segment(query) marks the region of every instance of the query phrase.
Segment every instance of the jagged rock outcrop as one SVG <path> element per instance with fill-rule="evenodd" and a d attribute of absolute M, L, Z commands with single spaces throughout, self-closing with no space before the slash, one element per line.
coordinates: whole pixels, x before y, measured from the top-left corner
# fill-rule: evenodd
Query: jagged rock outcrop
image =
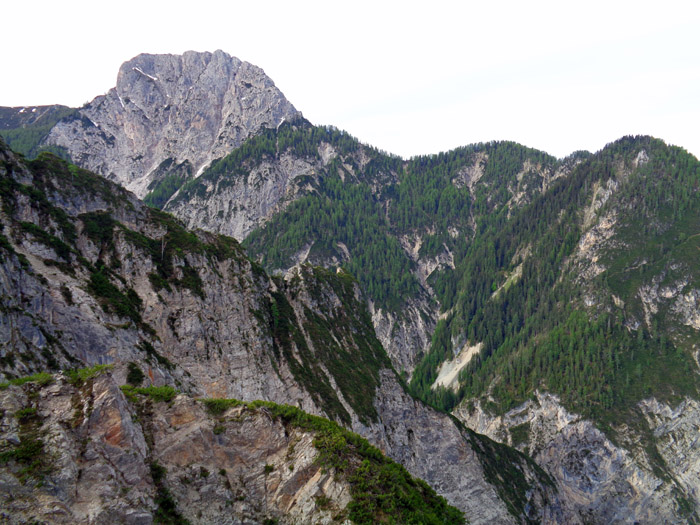
<path fill-rule="evenodd" d="M 538 523 L 577 523 L 577 518 L 559 496 L 558 487 L 528 459 L 511 457 L 516 469 L 506 472 L 504 463 L 500 468 L 490 463 L 493 454 L 505 456 L 510 452 L 489 439 L 456 425 L 447 417 L 427 407 L 407 394 L 396 381 L 394 374 L 387 370 L 382 372 L 382 386 L 378 392 L 376 404 L 382 425 L 375 425 L 369 430 L 370 441 L 377 443 L 395 459 L 426 480 L 450 501 L 454 499 L 464 502 L 463 510 L 471 523 L 501 523 L 518 522 L 505 514 L 499 498 L 503 498 L 512 513 Z M 507 491 L 512 490 L 516 493 L 525 485 L 535 488 L 524 498 L 506 496 Z M 493 485 L 483 481 L 483 475 L 492 483 L 500 476 L 506 483 Z M 483 473 L 475 477 L 476 472 Z"/>
<path fill-rule="evenodd" d="M 686 513 L 693 508 L 700 508 L 700 490 L 698 490 L 698 481 L 700 477 L 700 453 L 698 449 L 697 433 L 700 428 L 700 405 L 697 400 L 685 399 L 674 408 L 653 398 L 644 400 L 640 404 L 640 408 L 655 439 L 655 447 L 661 456 L 668 471 L 672 473 L 675 483 L 683 489 L 684 497 L 677 493 L 673 495 Z"/>
<path fill-rule="evenodd" d="M 148 193 L 150 185 L 168 174 L 170 165 L 184 166 L 187 174 L 195 176 L 213 160 L 222 157 L 262 129 L 278 126 L 282 121 L 296 117 L 298 113 L 260 68 L 219 51 L 202 53 L 189 51 L 181 55 L 161 55 L 141 54 L 122 64 L 118 75 L 116 87 L 81 108 L 74 117 L 59 122 L 51 131 L 44 143 L 64 147 L 77 164 L 118 182 L 141 197 Z"/>
<path fill-rule="evenodd" d="M 652 398 L 641 403 L 640 408 L 649 423 L 653 438 L 645 433 L 646 428 L 632 428 L 622 424 L 614 429 L 615 443 L 592 422 L 566 410 L 554 395 L 538 392 L 535 398 L 501 416 L 493 416 L 483 409 L 480 402 L 463 403 L 454 414 L 469 427 L 498 441 L 528 452 L 536 462 L 556 480 L 562 497 L 586 523 L 626 523 L 632 518 L 639 523 L 677 523 L 694 519 L 694 511 L 700 504 L 697 488 L 697 470 L 700 463 L 700 454 L 694 435 L 698 427 L 698 403 L 693 400 L 685 400 L 675 409 Z M 664 459 L 659 463 L 656 454 Z"/>
<path fill-rule="evenodd" d="M 250 232 L 262 224 L 273 215 L 281 211 L 300 194 L 308 190 L 325 166 L 314 159 L 300 158 L 287 153 L 274 160 L 266 160 L 251 169 L 245 176 L 231 177 L 206 184 L 204 191 L 192 192 L 185 198 L 177 198 L 166 205 L 165 209 L 179 218 L 191 229 L 197 228 L 230 236 L 242 242 Z M 300 259 L 298 263 L 307 262 Z"/>
<path fill-rule="evenodd" d="M 43 520 L 53 523 L 117 523 L 144 524 L 185 519 L 192 523 L 262 523 L 265 519 L 287 524 L 326 523 L 350 523 L 348 504 L 355 498 L 349 477 L 322 457 L 324 435 L 304 421 L 286 420 L 266 406 L 250 407 L 239 404 L 213 418 L 202 403 L 182 394 L 166 402 L 128 391 L 126 399 L 107 370 L 86 380 L 60 375 L 0 390 L 0 502 L 0 519 L 9 524 Z M 345 461 L 359 464 L 364 458 L 361 451 L 342 450 Z M 426 502 L 440 508 L 440 502 L 427 493 Z"/>
<path fill-rule="evenodd" d="M 399 313 L 394 312 L 379 308 L 375 304 L 370 304 L 370 310 L 376 334 L 389 355 L 395 368 L 410 374 L 420 358 L 429 349 L 431 332 L 435 329 L 436 308 L 423 298 L 418 297 L 406 300 L 406 307 Z"/>
<path fill-rule="evenodd" d="M 87 523 L 104 522 L 151 523 L 154 506 L 146 460 L 148 451 L 146 440 L 118 387 L 113 381 L 99 380 L 94 387 L 78 389 L 60 381 L 47 385 L 28 383 L 23 386 L 10 386 L 0 390 L 2 459 L 0 463 L 2 520 L 8 523 L 25 523 L 29 521 L 42 521 L 54 523 Z"/>

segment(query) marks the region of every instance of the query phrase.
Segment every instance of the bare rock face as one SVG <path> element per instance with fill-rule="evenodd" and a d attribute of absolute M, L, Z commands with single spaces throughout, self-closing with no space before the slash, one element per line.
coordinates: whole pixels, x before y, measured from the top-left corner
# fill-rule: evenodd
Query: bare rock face
<path fill-rule="evenodd" d="M 700 491 L 698 491 L 698 479 L 700 479 L 700 454 L 697 436 L 700 425 L 700 405 L 697 400 L 686 399 L 674 408 L 653 398 L 649 398 L 640 403 L 640 408 L 646 419 L 656 441 L 656 448 L 662 457 L 677 483 L 681 486 L 686 495 L 685 502 L 689 504 L 686 508 L 700 508 Z"/>
<path fill-rule="evenodd" d="M 380 309 L 370 302 L 370 310 L 376 334 L 389 355 L 397 370 L 406 371 L 409 376 L 422 355 L 430 348 L 430 336 L 435 326 L 435 312 L 431 311 L 428 301 L 421 297 L 411 300 L 406 300 L 406 308 L 402 311 L 400 316 L 393 312 Z"/>
<path fill-rule="evenodd" d="M 290 524 L 338 522 L 332 519 L 343 511 L 351 499 L 349 483 L 321 469 L 313 433 L 290 427 L 261 410 L 233 409 L 225 420 L 209 417 L 201 403 L 182 395 L 168 403 L 137 399 L 127 401 L 111 376 L 106 374 L 79 384 L 70 384 L 65 376 L 54 376 L 52 384 L 12 386 L 0 393 L 0 438 L 4 455 L 0 467 L 0 519 L 5 523 L 47 522 L 54 523 L 114 523 L 147 524 L 185 518 L 193 523 L 260 523 L 269 518 Z M 31 450 L 37 453 L 35 457 L 24 457 Z"/>
<path fill-rule="evenodd" d="M 518 491 L 515 480 L 505 473 L 502 464 L 497 468 L 502 481 L 509 480 L 501 485 L 495 477 L 491 478 L 493 465 L 489 458 L 506 453 L 505 448 L 480 435 L 457 425 L 447 416 L 431 409 L 408 395 L 400 386 L 393 371 L 385 370 L 382 374 L 382 382 L 376 401 L 381 423 L 366 430 L 360 428 L 354 429 L 366 435 L 371 442 L 376 443 L 396 461 L 402 463 L 411 473 L 424 479 L 449 501 L 455 501 L 471 523 L 517 523 L 524 520 L 541 523 L 576 523 L 576 518 L 563 504 L 565 500 L 560 499 L 557 488 L 546 476 L 542 476 L 533 463 L 527 461 L 525 456 L 511 457 L 524 485 L 532 487 L 522 499 L 523 508 L 519 508 L 513 513 L 512 509 L 518 506 L 516 501 L 503 496 L 505 487 Z M 513 514 L 521 514 L 516 519 Z"/>
<path fill-rule="evenodd" d="M 202 194 L 194 194 L 185 199 L 174 199 L 164 208 L 179 218 L 191 229 L 197 228 L 230 236 L 242 242 L 252 230 L 258 227 L 296 198 L 304 186 L 303 179 L 308 178 L 314 179 L 323 166 L 311 159 L 298 158 L 284 153 L 276 162 L 266 161 L 255 167 L 244 177 L 231 177 L 223 181 L 208 183 L 206 191 Z"/>
<path fill-rule="evenodd" d="M 45 143 L 65 147 L 77 164 L 116 181 L 143 198 L 163 162 L 187 165 L 194 176 L 214 159 L 222 157 L 264 127 L 274 127 L 299 114 L 260 68 L 231 56 L 221 51 L 202 53 L 190 51 L 181 55 L 159 55 L 141 54 L 120 66 L 116 87 L 81 108 L 76 116 L 54 126 Z"/>
<path fill-rule="evenodd" d="M 591 422 L 566 410 L 552 394 L 538 393 L 535 400 L 529 401 L 502 416 L 490 416 L 477 401 L 471 406 L 463 403 L 455 412 L 457 417 L 476 431 L 525 451 L 556 480 L 562 500 L 567 502 L 585 522 L 604 523 L 627 523 L 631 520 L 640 523 L 677 523 L 686 521 L 698 505 L 697 476 L 700 455 L 694 437 L 698 427 L 698 402 L 686 399 L 675 409 L 652 398 L 641 402 L 640 408 L 654 437 L 646 436 L 626 426 L 616 429 L 616 444 Z M 663 458 L 661 464 L 648 454 L 650 449 Z"/>
<path fill-rule="evenodd" d="M 115 382 L 101 380 L 92 388 L 79 390 L 61 381 L 43 387 L 31 384 L 20 387 L 12 386 L 0 393 L 3 415 L 0 425 L 4 453 L 13 456 L 2 463 L 0 496 L 3 510 L 0 517 L 8 523 L 24 523 L 37 520 L 54 523 L 76 523 L 117 522 L 139 524 L 151 524 L 153 503 L 146 460 L 148 448 L 140 427 L 134 420 L 125 400 Z M 23 457 L 25 452 L 33 452 L 33 457 Z"/>

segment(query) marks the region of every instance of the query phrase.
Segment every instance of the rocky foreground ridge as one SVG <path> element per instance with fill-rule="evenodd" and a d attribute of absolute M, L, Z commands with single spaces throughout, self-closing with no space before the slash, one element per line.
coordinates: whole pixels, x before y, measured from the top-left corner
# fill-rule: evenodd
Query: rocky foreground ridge
<path fill-rule="evenodd" d="M 9 379 L 46 371 L 113 363 L 109 388 L 112 404 L 125 404 L 123 393 L 115 386 L 126 384 L 129 374 L 143 375 L 146 385 L 173 387 L 192 396 L 266 400 L 294 405 L 310 413 L 327 416 L 362 435 L 458 507 L 471 523 L 516 522 L 528 519 L 559 522 L 570 512 L 561 506 L 554 483 L 526 457 L 462 427 L 409 396 L 375 336 L 357 284 L 347 275 L 304 266 L 282 279 L 272 279 L 246 257 L 234 239 L 185 230 L 172 217 L 142 205 L 131 193 L 46 153 L 28 164 L 2 149 L 2 217 L 3 231 L 1 275 L 3 308 L 1 360 L 3 375 Z M 86 503 L 96 509 L 89 516 L 108 511 L 102 495 Z M 5 438 L 5 459 L 12 458 L 17 439 Z M 24 407 L 9 405 L 3 409 L 9 422 Z M 133 451 L 124 451 L 114 461 L 126 461 Z M 171 492 L 186 492 L 185 487 L 166 485 Z M 9 396 L 26 396 L 10 386 Z M 56 417 L 70 420 L 73 407 L 66 413 Z M 33 405 L 41 414 L 48 409 Z"/>
<path fill-rule="evenodd" d="M 399 520 L 417 519 L 425 523 L 463 523 L 463 516 L 432 491 L 424 482 L 415 479 L 364 440 L 325 419 L 309 416 L 297 409 L 263 402 L 250 403 L 210 398 L 197 401 L 169 387 L 118 387 L 109 366 L 97 366 L 64 375 L 39 374 L 0 388 L 0 404 L 3 408 L 0 430 L 4 450 L 0 453 L 3 507 L 0 516 L 4 522 L 97 523 L 308 523 L 374 523 L 383 512 L 392 511 Z"/>

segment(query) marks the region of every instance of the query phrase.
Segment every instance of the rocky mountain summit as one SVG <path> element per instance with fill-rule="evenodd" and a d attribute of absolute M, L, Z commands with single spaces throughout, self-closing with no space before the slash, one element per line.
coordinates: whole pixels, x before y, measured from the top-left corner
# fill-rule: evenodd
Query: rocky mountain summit
<path fill-rule="evenodd" d="M 277 126 L 286 119 L 294 118 L 298 113 L 260 68 L 219 51 L 212 53 L 189 52 L 179 55 L 158 55 L 142 54 L 124 63 L 119 70 L 116 87 L 81 108 L 74 117 L 62 121 L 52 128 L 44 143 L 64 148 L 76 163 L 119 183 L 142 198 L 152 185 L 176 165 L 185 177 L 196 175 L 213 160 L 223 156 L 263 129 Z"/>

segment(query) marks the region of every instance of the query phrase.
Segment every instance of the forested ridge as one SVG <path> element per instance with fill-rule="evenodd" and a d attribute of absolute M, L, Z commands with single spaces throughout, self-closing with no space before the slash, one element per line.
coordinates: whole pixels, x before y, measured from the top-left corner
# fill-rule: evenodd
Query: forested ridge
<path fill-rule="evenodd" d="M 482 397 L 489 391 L 491 410 L 504 411 L 528 399 L 537 388 L 557 393 L 569 408 L 602 421 L 630 408 L 648 394 L 670 401 L 697 394 L 696 367 L 688 346 L 696 336 L 661 311 L 647 327 L 637 297 L 639 286 L 662 272 L 666 279 L 683 274 L 696 278 L 694 226 L 700 218 L 696 195 L 699 176 L 697 160 L 686 152 L 647 137 L 626 137 L 593 155 L 581 151 L 564 160 L 507 141 L 478 144 L 435 155 L 402 160 L 363 146 L 347 135 L 330 128 L 288 125 L 268 132 L 242 150 L 213 165 L 208 177 L 246 176 L 252 165 L 286 152 L 319 158 L 322 143 L 333 145 L 337 153 L 309 191 L 245 239 L 246 248 L 270 270 L 288 268 L 300 251 L 309 250 L 308 260 L 322 264 L 334 261 L 356 276 L 370 299 L 380 306 L 399 313 L 413 297 L 432 291 L 434 304 L 443 314 L 432 336 L 431 348 L 415 369 L 410 384 L 415 394 L 437 407 L 449 411 L 463 399 Z M 614 207 L 621 209 L 615 228 L 616 249 L 604 251 L 604 271 L 591 282 L 580 281 L 573 259 L 585 230 L 582 218 L 596 188 L 615 183 L 614 197 L 595 213 L 600 217 Z M 455 355 L 462 345 L 484 343 L 480 354 L 461 372 L 457 389 L 433 388 L 440 364 Z M 416 276 L 419 262 L 448 254 L 454 265 L 440 264 L 427 280 L 432 290 L 425 291 Z M 594 307 L 585 303 L 592 290 L 598 290 Z M 612 304 L 612 293 L 626 305 L 623 309 Z M 195 180 L 186 191 L 198 191 Z M 418 241 L 418 254 L 408 249 Z"/>
<path fill-rule="evenodd" d="M 638 295 L 640 287 L 661 276 L 663 280 L 688 279 L 687 287 L 698 286 L 697 239 L 691 234 L 700 222 L 700 204 L 697 198 L 700 170 L 697 160 L 680 148 L 671 148 L 656 139 L 630 137 L 620 140 L 579 165 L 570 176 L 559 181 L 501 227 L 486 228 L 471 243 L 452 280 L 459 283 L 456 295 L 442 289 L 442 306 L 453 313 L 436 327 L 431 351 L 413 375 L 412 386 L 422 397 L 449 411 L 460 399 L 484 396 L 489 391 L 494 411 L 504 411 L 524 401 L 539 387 L 557 394 L 572 409 L 601 421 L 629 411 L 640 400 L 651 395 L 670 402 L 698 394 L 697 366 L 690 354 L 698 335 L 661 309 L 647 327 Z M 618 219 L 611 247 L 604 252 L 603 271 L 591 282 L 580 279 L 572 257 L 583 233 L 583 210 L 589 205 L 592 187 L 605 184 L 617 175 L 620 188 L 597 213 L 599 217 L 613 210 Z M 444 389 L 431 390 L 438 364 L 454 352 L 453 341 L 485 344 L 481 352 L 461 373 L 458 392 Z M 643 151 L 650 159 L 636 169 L 631 163 Z M 594 293 L 596 298 L 587 306 L 584 296 Z M 508 279 L 518 267 L 521 273 L 519 279 Z M 624 307 L 615 306 L 612 294 Z"/>
<path fill-rule="evenodd" d="M 349 136 L 331 128 L 286 125 L 275 131 L 270 131 L 247 145 L 256 150 L 251 155 L 236 151 L 210 168 L 203 176 L 201 182 L 192 182 L 177 198 L 187 199 L 186 191 L 204 191 L 203 181 L 228 176 L 243 176 L 266 155 L 271 157 L 285 151 L 310 157 L 319 157 L 319 147 L 323 141 L 335 147 L 338 156 L 329 162 L 313 191 L 295 201 L 261 228 L 250 234 L 244 243 L 253 256 L 257 256 L 270 271 L 292 265 L 294 255 L 308 248 L 310 260 L 321 263 L 329 259 L 343 260 L 342 248 L 347 248 L 350 256 L 343 264 L 347 270 L 358 278 L 369 297 L 381 307 L 400 312 L 407 298 L 423 292 L 415 276 L 416 262 L 401 242 L 420 238 L 420 257 L 433 257 L 446 253 L 464 254 L 474 225 L 474 216 L 489 213 L 503 205 L 510 197 L 508 190 L 499 188 L 499 194 L 489 194 L 487 190 L 471 195 L 467 187 L 455 184 L 455 177 L 482 152 L 493 157 L 486 165 L 482 180 L 496 187 L 503 178 L 513 181 L 525 162 L 553 164 L 556 160 L 545 154 L 508 142 L 475 145 L 432 156 L 424 156 L 405 161 L 360 144 Z M 280 136 L 276 146 L 273 140 L 275 134 Z"/>

